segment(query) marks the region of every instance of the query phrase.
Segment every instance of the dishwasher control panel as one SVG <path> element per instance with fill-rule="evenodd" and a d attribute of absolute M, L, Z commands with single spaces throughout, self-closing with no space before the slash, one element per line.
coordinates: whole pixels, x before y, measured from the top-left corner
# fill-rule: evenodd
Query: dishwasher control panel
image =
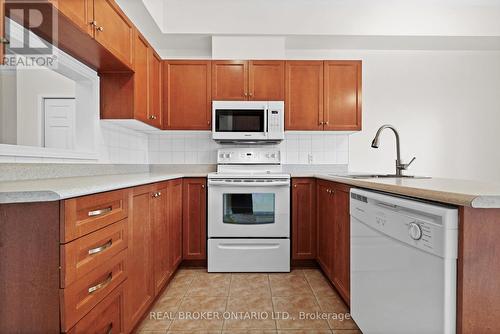
<path fill-rule="evenodd" d="M 356 219 L 374 230 L 385 234 L 409 245 L 442 257 L 452 256 L 456 258 L 457 250 L 457 231 L 458 213 L 457 209 L 409 199 L 356 189 L 351 190 L 350 212 L 352 219 Z"/>

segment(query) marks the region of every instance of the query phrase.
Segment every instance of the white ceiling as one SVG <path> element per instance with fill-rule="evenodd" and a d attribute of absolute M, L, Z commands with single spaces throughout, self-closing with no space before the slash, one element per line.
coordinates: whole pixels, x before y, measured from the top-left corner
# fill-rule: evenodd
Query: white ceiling
<path fill-rule="evenodd" d="M 284 36 L 288 49 L 363 49 L 386 50 L 500 50 L 500 0 L 295 0 L 124 0 L 116 0 L 122 8 L 163 57 L 211 57 L 211 36 Z"/>

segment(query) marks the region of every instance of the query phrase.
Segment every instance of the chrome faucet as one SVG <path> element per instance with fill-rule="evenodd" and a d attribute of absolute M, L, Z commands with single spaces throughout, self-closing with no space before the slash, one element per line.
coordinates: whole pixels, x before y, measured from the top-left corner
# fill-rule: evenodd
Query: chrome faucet
<path fill-rule="evenodd" d="M 381 126 L 378 130 L 372 142 L 372 148 L 377 148 L 379 147 L 380 135 L 386 128 L 390 129 L 394 132 L 396 139 L 396 152 L 397 156 L 396 165 L 396 176 L 401 176 L 403 175 L 403 171 L 408 169 L 409 166 L 414 162 L 416 158 L 414 156 L 412 159 L 409 163 L 404 164 L 401 160 L 400 145 L 400 139 L 399 134 L 395 127 L 391 125 L 386 124 L 386 125 Z"/>

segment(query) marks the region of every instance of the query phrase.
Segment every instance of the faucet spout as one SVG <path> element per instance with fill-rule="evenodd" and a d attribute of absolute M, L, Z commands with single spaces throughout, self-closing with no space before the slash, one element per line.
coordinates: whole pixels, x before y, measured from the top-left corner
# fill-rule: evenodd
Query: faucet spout
<path fill-rule="evenodd" d="M 407 169 L 406 168 L 410 165 L 408 164 L 406 165 L 402 163 L 401 159 L 400 144 L 400 137 L 398 132 L 396 128 L 393 126 L 389 124 L 385 124 L 379 128 L 371 144 L 372 148 L 378 148 L 379 146 L 381 133 L 386 129 L 388 129 L 392 130 L 395 136 L 396 140 L 396 175 L 400 176 L 402 175 L 402 171 Z"/>

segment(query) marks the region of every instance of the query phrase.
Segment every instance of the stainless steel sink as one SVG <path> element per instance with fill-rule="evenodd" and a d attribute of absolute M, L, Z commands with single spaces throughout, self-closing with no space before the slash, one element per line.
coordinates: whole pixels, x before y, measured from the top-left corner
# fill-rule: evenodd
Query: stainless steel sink
<path fill-rule="evenodd" d="M 430 179 L 431 177 L 422 176 L 406 175 L 385 174 L 355 174 L 341 175 L 329 174 L 333 176 L 338 176 L 355 179 L 360 179 L 381 178 L 402 178 L 421 179 Z"/>

